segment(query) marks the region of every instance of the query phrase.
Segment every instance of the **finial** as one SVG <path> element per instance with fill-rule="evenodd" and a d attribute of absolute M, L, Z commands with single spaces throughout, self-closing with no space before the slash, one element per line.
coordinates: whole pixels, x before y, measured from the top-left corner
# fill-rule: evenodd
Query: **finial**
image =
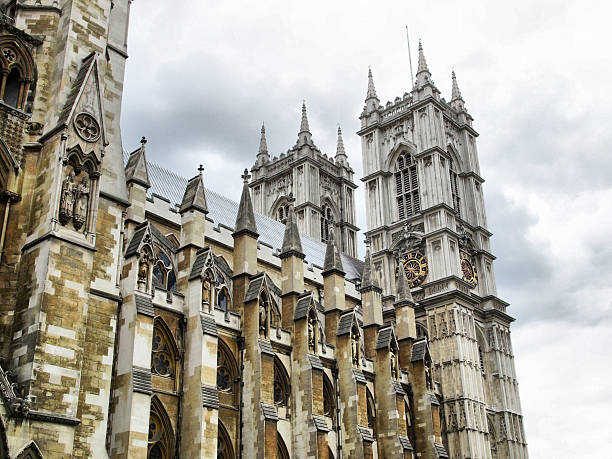
<path fill-rule="evenodd" d="M 141 140 L 140 141 L 142 147 L 144 147 L 144 146 L 147 142 L 147 140 L 145 136 L 142 136 Z"/>
<path fill-rule="evenodd" d="M 452 93 L 451 102 L 460 100 L 463 101 L 461 93 L 459 88 L 458 85 L 455 72 L 453 67 L 452 74 Z"/>
<path fill-rule="evenodd" d="M 378 99 L 374 84 L 373 79 L 371 68 L 369 66 L 368 71 L 368 88 L 367 93 L 366 100 L 373 98 Z"/>
<path fill-rule="evenodd" d="M 203 175 L 202 174 L 204 170 L 204 168 L 202 164 L 200 164 L 197 170 L 199 171 L 199 175 Z"/>
<path fill-rule="evenodd" d="M 250 181 L 249 180 L 251 177 L 247 168 L 245 168 L 244 171 L 243 175 L 240 177 L 242 178 L 244 183 L 246 184 Z"/>
<path fill-rule="evenodd" d="M 260 144 L 259 148 L 258 155 L 266 155 L 268 154 L 267 143 L 265 132 L 265 126 L 262 122 L 261 133 Z"/>

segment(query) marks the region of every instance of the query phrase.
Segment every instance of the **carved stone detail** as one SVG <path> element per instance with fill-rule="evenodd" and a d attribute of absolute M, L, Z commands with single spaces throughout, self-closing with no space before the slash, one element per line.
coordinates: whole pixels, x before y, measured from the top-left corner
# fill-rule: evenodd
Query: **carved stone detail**
<path fill-rule="evenodd" d="M 77 133 L 81 138 L 87 142 L 91 143 L 97 141 L 100 136 L 101 130 L 99 125 L 97 121 L 90 114 L 86 113 L 79 113 L 75 118 L 74 122 L 74 126 Z"/>

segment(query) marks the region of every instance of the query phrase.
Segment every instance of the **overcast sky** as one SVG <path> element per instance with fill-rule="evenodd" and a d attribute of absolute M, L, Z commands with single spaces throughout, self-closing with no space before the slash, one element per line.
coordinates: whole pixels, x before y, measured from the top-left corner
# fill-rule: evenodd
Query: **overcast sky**
<path fill-rule="evenodd" d="M 337 123 L 342 126 L 349 160 L 359 179 L 362 174 L 360 143 L 356 133 L 367 86 L 367 68 L 371 65 L 378 94 L 383 104 L 410 89 L 410 74 L 404 25 L 409 25 L 415 66 L 417 38 L 422 38 L 429 69 L 437 86 L 449 100 L 453 66 L 468 109 L 475 121 L 484 187 L 500 297 L 512 303 L 508 312 L 517 319 L 513 326 L 513 343 L 531 458 L 611 458 L 612 430 L 608 415 L 612 408 L 612 319 L 612 212 L 612 122 L 612 39 L 609 2 L 467 2 L 303 1 L 220 2 L 137 0 L 132 7 L 122 122 L 124 148 L 135 149 L 142 134 L 148 138 L 147 157 L 190 178 L 204 162 L 206 185 L 238 200 L 241 170 L 252 165 L 258 148 L 260 124 L 265 121 L 270 154 L 279 155 L 296 143 L 302 99 L 306 100 L 313 139 L 323 152 L 334 154 Z M 357 193 L 358 225 L 365 228 L 363 189 Z"/>

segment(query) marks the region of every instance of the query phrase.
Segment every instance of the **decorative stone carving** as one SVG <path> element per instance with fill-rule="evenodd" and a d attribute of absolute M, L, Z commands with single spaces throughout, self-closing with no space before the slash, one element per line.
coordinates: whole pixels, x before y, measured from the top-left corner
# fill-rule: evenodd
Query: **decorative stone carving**
<path fill-rule="evenodd" d="M 314 353 L 315 351 L 315 344 L 316 336 L 315 338 L 316 322 L 316 318 L 311 314 L 310 313 L 308 320 L 308 347 L 310 351 Z"/>
<path fill-rule="evenodd" d="M 358 334 L 352 332 L 351 336 L 351 340 L 352 360 L 354 365 L 358 366 L 359 362 L 359 338 Z"/>
<path fill-rule="evenodd" d="M 76 186 L 75 195 L 76 200 L 74 210 L 73 224 L 76 230 L 80 230 L 86 221 L 90 191 L 88 178 L 85 174 L 80 183 Z"/>
<path fill-rule="evenodd" d="M 149 258 L 145 252 L 141 258 L 139 262 L 138 273 L 138 289 L 142 291 L 147 292 L 148 288 L 149 272 L 150 268 L 149 263 Z"/>
<path fill-rule="evenodd" d="M 74 126 L 77 133 L 81 138 L 87 142 L 93 142 L 97 141 L 99 137 L 101 132 L 100 127 L 98 123 L 95 118 L 87 113 L 79 113 L 75 118 L 74 122 Z"/>
<path fill-rule="evenodd" d="M 267 333 L 266 334 L 267 326 L 267 306 L 264 302 L 260 300 L 259 309 L 259 328 L 260 336 L 264 338 L 266 337 Z"/>
<path fill-rule="evenodd" d="M 59 215 L 59 220 L 62 225 L 66 225 L 71 220 L 73 216 L 76 186 L 74 182 L 75 180 L 75 175 L 74 171 L 70 171 L 64 180 L 61 193 Z"/>

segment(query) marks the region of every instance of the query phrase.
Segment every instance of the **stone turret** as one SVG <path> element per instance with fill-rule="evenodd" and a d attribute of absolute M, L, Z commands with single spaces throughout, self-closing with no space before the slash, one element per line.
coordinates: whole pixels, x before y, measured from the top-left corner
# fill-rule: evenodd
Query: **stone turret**
<path fill-rule="evenodd" d="M 200 248 L 204 246 L 204 240 L 206 216 L 208 209 L 203 181 L 203 165 L 198 168 L 199 173 L 188 181 L 186 188 L 179 210 L 181 217 L 181 246 L 194 245 Z"/>
<path fill-rule="evenodd" d="M 366 258 L 362 278 L 362 284 L 360 290 L 362 298 L 364 338 L 365 351 L 368 358 L 373 358 L 375 354 L 375 345 L 378 329 L 383 323 L 381 289 L 376 278 L 372 270 L 372 260 L 369 245 L 369 240 L 366 243 Z"/>
<path fill-rule="evenodd" d="M 366 105 L 366 112 L 370 113 L 377 110 L 380 104 L 380 100 L 379 100 L 375 89 L 371 67 L 368 70 L 368 86 L 367 93 L 365 101 Z"/>
<path fill-rule="evenodd" d="M 415 85 L 413 92 L 415 100 L 421 100 L 431 96 L 437 99 L 439 98 L 439 91 L 436 87 L 432 79 L 432 76 L 428 68 L 421 41 L 419 41 L 418 56 L 418 64 L 416 76 Z"/>
<path fill-rule="evenodd" d="M 335 231 L 331 231 L 326 250 L 324 264 L 322 273 L 324 286 L 325 326 L 325 333 L 329 344 L 335 346 L 336 338 L 336 333 L 340 314 L 346 309 L 345 298 L 345 273 L 342 262 L 341 255 L 335 240 Z"/>

